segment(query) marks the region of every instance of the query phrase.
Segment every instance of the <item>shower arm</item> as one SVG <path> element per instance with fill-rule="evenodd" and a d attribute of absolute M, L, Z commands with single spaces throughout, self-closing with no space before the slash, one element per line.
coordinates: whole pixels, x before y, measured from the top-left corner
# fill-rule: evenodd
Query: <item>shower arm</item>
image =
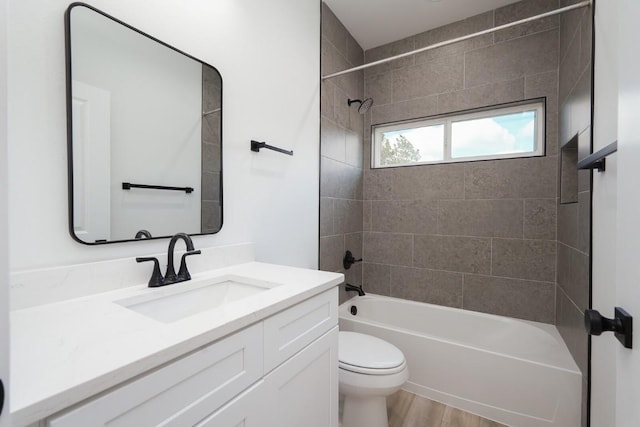
<path fill-rule="evenodd" d="M 449 45 L 476 37 L 495 32 L 508 28 L 544 18 L 567 12 L 584 7 L 588 7 L 592 5 L 592 0 L 587 0 L 575 4 L 516 21 L 467 35 L 441 42 L 421 48 L 415 50 L 372 62 L 345 70 L 323 76 L 321 79 L 324 80 L 353 72 L 362 70 L 409 56 L 426 51 L 431 50 Z"/>

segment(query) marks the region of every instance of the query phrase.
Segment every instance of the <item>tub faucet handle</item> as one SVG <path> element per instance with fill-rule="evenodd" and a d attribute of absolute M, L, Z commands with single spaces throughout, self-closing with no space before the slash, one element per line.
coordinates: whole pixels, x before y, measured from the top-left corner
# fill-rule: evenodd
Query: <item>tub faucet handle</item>
<path fill-rule="evenodd" d="M 343 261 L 343 267 L 346 269 L 350 269 L 351 265 L 355 263 L 363 261 L 362 257 L 359 259 L 355 259 L 355 258 L 350 250 L 347 250 L 344 256 Z"/>

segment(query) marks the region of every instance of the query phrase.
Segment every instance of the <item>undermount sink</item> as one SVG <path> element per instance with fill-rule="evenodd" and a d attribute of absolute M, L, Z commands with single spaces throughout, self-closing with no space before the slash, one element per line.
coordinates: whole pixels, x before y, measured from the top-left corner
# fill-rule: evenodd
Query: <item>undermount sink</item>
<path fill-rule="evenodd" d="M 138 313 L 162 322 L 169 323 L 258 294 L 279 285 L 238 276 L 222 276 L 212 279 L 190 282 L 184 282 L 168 286 L 167 288 L 155 289 L 146 293 L 113 302 Z"/>

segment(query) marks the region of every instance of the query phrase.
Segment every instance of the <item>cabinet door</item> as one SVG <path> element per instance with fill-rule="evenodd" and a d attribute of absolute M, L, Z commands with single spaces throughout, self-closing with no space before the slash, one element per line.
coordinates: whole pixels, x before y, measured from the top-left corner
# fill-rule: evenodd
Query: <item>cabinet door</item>
<path fill-rule="evenodd" d="M 267 398 L 263 380 L 261 381 L 202 421 L 196 424 L 196 427 L 263 427 L 267 408 Z"/>
<path fill-rule="evenodd" d="M 336 326 L 265 377 L 265 387 L 268 398 L 269 415 L 265 420 L 264 426 L 277 427 L 291 427 L 295 426 L 314 427 L 338 427 L 338 328 Z"/>
<path fill-rule="evenodd" d="M 265 373 L 269 372 L 301 350 L 335 326 L 338 322 L 338 289 L 335 287 L 278 313 L 264 321 L 264 335 L 265 339 L 264 356 L 264 369 Z"/>

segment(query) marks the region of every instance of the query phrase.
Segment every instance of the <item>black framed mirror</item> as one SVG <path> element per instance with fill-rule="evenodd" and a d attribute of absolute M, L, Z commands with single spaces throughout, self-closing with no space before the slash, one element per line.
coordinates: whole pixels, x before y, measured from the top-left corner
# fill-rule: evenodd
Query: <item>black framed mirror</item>
<path fill-rule="evenodd" d="M 222 227 L 222 78 L 216 68 L 165 43 L 85 3 L 72 3 L 65 13 L 69 200 L 69 230 L 74 239 L 85 244 L 99 244 L 168 237 L 178 232 L 194 235 L 217 233 Z"/>

